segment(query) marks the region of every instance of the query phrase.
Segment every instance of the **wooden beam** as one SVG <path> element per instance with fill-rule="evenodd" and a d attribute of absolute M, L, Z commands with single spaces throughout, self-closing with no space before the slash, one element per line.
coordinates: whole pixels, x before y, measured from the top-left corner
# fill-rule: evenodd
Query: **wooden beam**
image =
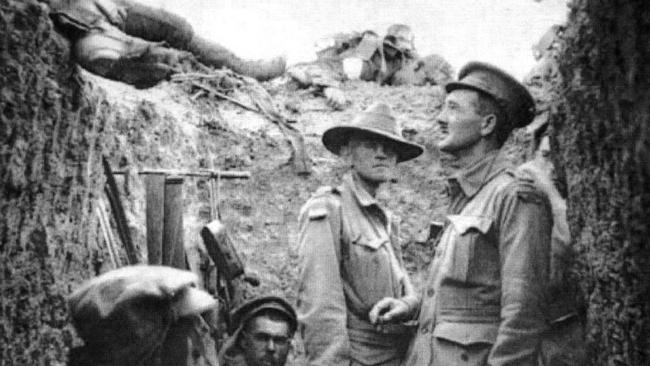
<path fill-rule="evenodd" d="M 162 258 L 164 210 L 165 184 L 165 174 L 150 174 L 145 177 L 146 199 L 146 233 L 148 257 L 148 265 L 159 265 L 163 264 Z"/>

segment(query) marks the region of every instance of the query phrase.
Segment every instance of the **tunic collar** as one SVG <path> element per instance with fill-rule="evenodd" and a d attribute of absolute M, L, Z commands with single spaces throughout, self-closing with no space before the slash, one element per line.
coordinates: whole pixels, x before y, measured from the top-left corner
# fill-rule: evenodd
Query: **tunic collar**
<path fill-rule="evenodd" d="M 466 167 L 462 168 L 451 176 L 448 180 L 450 186 L 457 184 L 460 188 L 466 197 L 473 197 L 483 186 L 497 175 L 510 166 L 510 163 L 500 154 L 500 150 L 494 150 L 486 155 L 478 161 Z"/>
<path fill-rule="evenodd" d="M 360 206 L 365 207 L 374 206 L 380 207 L 377 200 L 372 196 L 359 184 L 355 180 L 351 172 L 348 172 L 343 178 L 343 186 L 349 190 L 354 198 L 356 199 Z"/>

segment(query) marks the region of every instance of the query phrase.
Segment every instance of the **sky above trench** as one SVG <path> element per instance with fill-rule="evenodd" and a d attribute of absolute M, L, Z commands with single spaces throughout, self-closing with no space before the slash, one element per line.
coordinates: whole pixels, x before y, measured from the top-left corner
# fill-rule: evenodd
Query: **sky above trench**
<path fill-rule="evenodd" d="M 536 64 L 530 49 L 551 25 L 565 23 L 568 13 L 567 0 L 328 0 L 184 0 L 139 0 L 144 3 L 161 7 L 185 17 L 199 34 L 220 43 L 245 58 L 264 58 L 282 54 L 286 56 L 290 64 L 314 59 L 314 45 L 320 38 L 335 32 L 371 29 L 382 35 L 390 24 L 401 23 L 410 25 L 415 35 L 415 45 L 420 55 L 435 53 L 445 57 L 457 70 L 468 61 L 477 60 L 490 62 L 505 69 L 520 79 Z"/>

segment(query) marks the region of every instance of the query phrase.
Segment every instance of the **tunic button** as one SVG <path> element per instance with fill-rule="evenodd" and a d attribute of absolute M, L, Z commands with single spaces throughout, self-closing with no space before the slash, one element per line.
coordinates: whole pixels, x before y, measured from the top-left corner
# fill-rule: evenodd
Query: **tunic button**
<path fill-rule="evenodd" d="M 420 331 L 422 334 L 426 334 L 429 330 L 429 328 L 431 325 L 431 321 L 430 319 L 425 321 L 420 330 Z"/>
<path fill-rule="evenodd" d="M 461 355 L 461 359 L 464 361 L 468 361 L 469 357 L 468 357 L 467 353 L 462 353 Z"/>
<path fill-rule="evenodd" d="M 428 297 L 432 297 L 434 294 L 434 290 L 433 288 L 429 288 L 427 291 L 427 295 Z"/>

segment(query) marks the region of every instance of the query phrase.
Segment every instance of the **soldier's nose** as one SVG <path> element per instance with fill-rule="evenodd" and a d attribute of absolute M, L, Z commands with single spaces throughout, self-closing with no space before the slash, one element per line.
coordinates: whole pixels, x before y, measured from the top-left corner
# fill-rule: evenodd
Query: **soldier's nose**
<path fill-rule="evenodd" d="M 267 343 L 267 350 L 273 352 L 271 351 L 275 351 L 276 347 L 275 342 L 274 343 L 273 339 L 269 339 L 269 341 Z"/>

